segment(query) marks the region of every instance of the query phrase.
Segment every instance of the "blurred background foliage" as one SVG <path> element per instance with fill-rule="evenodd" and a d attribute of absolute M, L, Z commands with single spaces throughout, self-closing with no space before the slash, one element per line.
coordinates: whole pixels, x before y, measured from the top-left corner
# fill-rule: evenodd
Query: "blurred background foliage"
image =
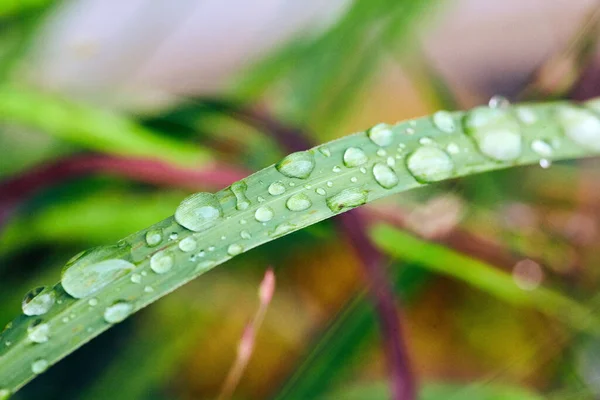
<path fill-rule="evenodd" d="M 197 0 L 108 2 L 103 0 L 4 0 L 0 10 L 0 324 L 19 314 L 21 297 L 29 288 L 56 282 L 65 259 L 85 248 L 114 241 L 170 215 L 182 198 L 190 191 L 219 189 L 239 177 L 275 162 L 290 146 L 324 142 L 373 125 L 428 114 L 440 108 L 469 108 L 500 92 L 511 100 L 561 98 L 582 99 L 600 95 L 600 73 L 597 54 L 598 3 L 591 0 L 537 0 L 493 2 L 485 0 L 376 0 L 288 1 Z M 422 400 L 461 399 L 594 399 L 600 397 L 600 349 L 596 292 L 599 278 L 600 164 L 595 159 L 555 164 L 551 168 L 529 167 L 476 176 L 424 188 L 356 210 L 368 222 L 369 234 L 386 257 L 384 266 L 392 283 L 410 362 Z M 266 266 L 274 266 L 278 286 L 248 367 L 233 397 L 240 399 L 390 399 L 381 335 L 359 258 L 329 220 L 256 249 L 201 277 L 102 335 L 27 385 L 14 399 L 215 399 L 234 359 L 243 328 L 258 306 L 256 292 Z"/>

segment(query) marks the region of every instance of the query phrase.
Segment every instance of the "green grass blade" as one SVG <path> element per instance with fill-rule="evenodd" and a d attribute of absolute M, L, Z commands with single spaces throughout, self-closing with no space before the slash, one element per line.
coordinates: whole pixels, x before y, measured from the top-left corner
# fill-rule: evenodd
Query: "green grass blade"
<path fill-rule="evenodd" d="M 187 209 L 186 217 L 178 220 L 196 231 L 185 228 L 172 217 L 125 238 L 116 245 L 98 249 L 73 261 L 75 266 L 63 272 L 62 285 L 79 298 L 70 297 L 59 284 L 54 287 L 56 302 L 42 316 L 18 316 L 0 336 L 0 381 L 8 393 L 15 391 L 42 371 L 110 327 L 115 322 L 153 302 L 215 266 L 257 246 L 365 203 L 433 182 L 481 172 L 546 161 L 586 157 L 600 153 L 600 120 L 594 110 L 595 103 L 588 103 L 589 109 L 564 103 L 541 103 L 502 109 L 480 107 L 469 112 L 437 113 L 432 117 L 424 117 L 351 135 L 311 150 L 289 156 L 275 166 L 270 166 L 215 194 L 199 194 L 192 202 L 184 201 L 176 214 L 181 216 L 182 210 Z M 27 335 L 33 324 L 44 324 L 44 331 Z M 104 274 L 100 277 L 88 275 L 92 270 Z"/>

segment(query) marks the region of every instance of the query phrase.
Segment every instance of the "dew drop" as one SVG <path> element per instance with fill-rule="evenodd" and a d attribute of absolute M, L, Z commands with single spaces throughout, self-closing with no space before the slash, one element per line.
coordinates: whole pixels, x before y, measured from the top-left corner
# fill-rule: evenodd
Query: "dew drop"
<path fill-rule="evenodd" d="M 120 259 L 104 259 L 111 256 L 122 255 L 130 250 L 113 246 L 111 247 L 102 247 L 89 250 L 82 253 L 68 262 L 62 272 L 61 283 L 65 291 L 70 295 L 76 298 L 80 298 L 87 297 L 128 273 L 136 267 L 133 264 L 127 261 Z"/>
<path fill-rule="evenodd" d="M 453 143 L 449 143 L 446 147 L 446 151 L 451 154 L 457 154 L 460 152 L 460 148 L 459 147 L 456 143 L 452 142 Z"/>
<path fill-rule="evenodd" d="M 252 236 L 249 231 L 245 230 L 242 230 L 240 233 L 240 237 L 243 239 L 248 240 L 252 238 Z"/>
<path fill-rule="evenodd" d="M 544 169 L 550 168 L 552 164 L 551 160 L 542 158 L 539 162 L 539 165 Z"/>
<path fill-rule="evenodd" d="M 283 194 L 286 190 L 285 186 L 282 182 L 278 181 L 271 183 L 268 188 L 268 193 L 272 195 L 273 196 L 277 196 Z"/>
<path fill-rule="evenodd" d="M 362 165 L 368 161 L 368 157 L 362 149 L 355 147 L 349 147 L 344 153 L 343 158 L 343 162 L 346 167 L 356 167 Z"/>
<path fill-rule="evenodd" d="M 600 151 L 600 119 L 590 111 L 588 110 L 572 106 L 562 106 L 558 108 L 557 118 L 560 124 L 567 137 L 572 140 L 580 146 L 590 148 L 596 151 Z"/>
<path fill-rule="evenodd" d="M 387 146 L 391 144 L 393 140 L 393 134 L 390 125 L 383 123 L 381 123 L 374 126 L 367 131 L 367 134 L 371 141 L 377 145 L 382 147 Z"/>
<path fill-rule="evenodd" d="M 278 163 L 275 166 L 278 171 L 285 176 L 293 178 L 305 179 L 309 177 L 315 167 L 315 163 L 313 154 L 306 151 L 290 154 Z"/>
<path fill-rule="evenodd" d="M 36 361 L 32 362 L 31 367 L 32 372 L 35 374 L 40 374 L 46 371 L 49 366 L 49 364 L 47 360 L 43 359 L 37 359 Z"/>
<path fill-rule="evenodd" d="M 531 145 L 531 149 L 537 154 L 544 157 L 548 157 L 552 155 L 553 154 L 553 150 L 552 145 L 548 142 L 544 140 L 538 139 L 536 139 L 532 141 Z"/>
<path fill-rule="evenodd" d="M 161 251 L 156 253 L 151 257 L 150 262 L 150 267 L 155 273 L 159 274 L 163 274 L 168 272 L 172 267 L 174 262 L 173 257 L 169 251 Z"/>
<path fill-rule="evenodd" d="M 163 238 L 161 229 L 153 229 L 149 231 L 148 231 L 145 236 L 146 244 L 150 247 L 154 247 L 158 245 L 162 242 Z"/>
<path fill-rule="evenodd" d="M 91 298 L 88 302 L 88 304 L 92 307 L 96 306 L 98 304 L 98 300 L 95 298 Z"/>
<path fill-rule="evenodd" d="M 391 156 L 387 158 L 386 162 L 389 167 L 394 167 L 396 163 L 396 160 L 392 157 Z"/>
<path fill-rule="evenodd" d="M 355 188 L 348 188 L 350 189 L 345 189 L 338 193 L 326 199 L 326 203 L 329 208 L 332 212 L 337 213 L 345 211 L 359 206 L 366 203 L 368 195 L 368 191 Z"/>
<path fill-rule="evenodd" d="M 454 167 L 453 163 L 449 155 L 442 150 L 434 147 L 420 147 L 415 152 L 411 153 L 407 159 L 407 167 L 409 171 L 417 181 L 426 183 L 433 182 L 445 179 L 452 175 Z"/>
<path fill-rule="evenodd" d="M 197 232 L 205 230 L 215 225 L 222 216 L 223 212 L 219 202 L 217 198 L 214 194 L 202 192 L 191 195 L 182 201 L 175 212 L 175 219 L 179 224 L 188 229 Z"/>
<path fill-rule="evenodd" d="M 419 139 L 419 143 L 422 145 L 433 145 L 434 143 L 434 142 L 431 138 L 427 137 L 423 137 Z"/>
<path fill-rule="evenodd" d="M 178 245 L 181 251 L 186 252 L 191 252 L 195 250 L 197 246 L 197 244 L 196 240 L 192 237 L 188 236 L 180 241 Z"/>
<path fill-rule="evenodd" d="M 209 252 L 213 252 L 215 250 L 215 246 L 209 246 L 208 249 Z"/>
<path fill-rule="evenodd" d="M 242 225 L 243 225 L 247 223 L 248 222 L 244 219 L 242 219 L 238 222 Z"/>
<path fill-rule="evenodd" d="M 258 202 L 260 203 L 265 202 L 265 200 L 262 196 L 258 196 L 257 199 Z M 291 182 L 290 185 L 290 186 L 294 186 Z"/>
<path fill-rule="evenodd" d="M 321 188 L 317 188 L 315 191 L 318 195 L 325 196 L 327 194 L 325 190 L 326 189 Z"/>
<path fill-rule="evenodd" d="M 467 116 L 465 120 L 465 130 L 476 142 L 480 151 L 486 156 L 498 161 L 510 161 L 514 160 L 520 156 L 522 149 L 522 141 L 519 125 L 513 116 L 506 110 L 495 108 L 490 108 L 480 107 L 471 111 Z"/>
<path fill-rule="evenodd" d="M 120 301 L 106 308 L 104 312 L 104 320 L 108 323 L 113 324 L 121 322 L 127 318 L 131 314 L 133 310 L 133 306 L 129 303 L 124 301 Z"/>
<path fill-rule="evenodd" d="M 398 184 L 399 180 L 395 172 L 386 164 L 380 163 L 376 163 L 373 167 L 373 175 L 377 183 L 381 186 L 387 189 L 392 188 Z"/>
<path fill-rule="evenodd" d="M 333 172 L 335 173 L 339 173 L 341 170 L 342 169 L 338 166 L 334 166 L 332 169 Z"/>
<path fill-rule="evenodd" d="M 132 283 L 136 283 L 137 284 L 141 283 L 142 279 L 142 276 L 139 274 L 135 273 L 131 275 L 130 279 Z"/>
<path fill-rule="evenodd" d="M 197 265 L 195 269 L 195 273 L 199 273 L 207 270 L 215 266 L 216 264 L 217 263 L 211 260 L 207 260 L 199 263 Z"/>
<path fill-rule="evenodd" d="M 27 331 L 27 335 L 29 340 L 35 343 L 44 343 L 48 341 L 50 332 L 50 326 L 46 323 L 44 323 L 40 320 L 36 320 L 28 327 Z"/>
<path fill-rule="evenodd" d="M 351 177 L 350 181 L 353 183 L 355 183 L 359 180 L 355 177 Z"/>
<path fill-rule="evenodd" d="M 174 232 L 169 235 L 169 240 L 173 241 L 177 239 L 179 235 L 177 234 L 179 233 Z"/>
<path fill-rule="evenodd" d="M 232 184 L 230 189 L 236 198 L 236 210 L 245 210 L 250 206 L 250 202 L 246 195 L 247 188 L 247 184 L 243 181 L 239 181 Z"/>
<path fill-rule="evenodd" d="M 326 184 L 326 186 L 330 188 L 333 187 L 333 182 L 329 181 L 327 181 Z"/>
<path fill-rule="evenodd" d="M 274 230 L 270 232 L 269 231 L 269 236 L 273 238 L 281 236 L 291 232 L 296 229 L 296 225 L 286 222 L 285 222 L 276 226 Z"/>
<path fill-rule="evenodd" d="M 520 106 L 522 107 L 517 107 L 515 111 L 517 117 L 520 121 L 526 125 L 531 125 L 537 122 L 537 117 L 535 113 L 531 108 L 527 107 L 524 107 Z"/>
<path fill-rule="evenodd" d="M 379 149 L 378 149 L 376 153 L 378 157 L 383 157 L 387 156 L 387 153 L 385 149 L 381 148 Z"/>
<path fill-rule="evenodd" d="M 144 287 L 144 292 L 149 293 L 153 292 L 154 290 L 155 289 L 151 286 L 148 286 Z"/>
<path fill-rule="evenodd" d="M 56 299 L 56 293 L 52 288 L 42 287 L 38 287 L 28 292 L 24 297 L 22 301 L 22 310 L 25 315 L 31 316 L 42 315 L 48 312 L 55 303 Z"/>
<path fill-rule="evenodd" d="M 510 107 L 510 103 L 508 99 L 503 96 L 499 95 L 495 95 L 490 98 L 488 105 L 491 109 L 506 109 Z"/>
<path fill-rule="evenodd" d="M 241 254 L 244 250 L 243 246 L 239 244 L 235 244 L 235 243 L 228 246 L 227 253 L 231 256 L 235 256 Z"/>
<path fill-rule="evenodd" d="M 456 125 L 453 116 L 449 111 L 441 110 L 434 113 L 432 117 L 432 121 L 435 127 L 442 131 L 446 133 L 453 133 L 456 129 Z"/>
<path fill-rule="evenodd" d="M 364 167 L 362 167 L 358 170 L 362 173 L 365 174 L 367 173 L 367 169 Z"/>
<path fill-rule="evenodd" d="M 326 147 L 319 147 L 319 150 L 324 156 L 329 157 L 331 156 L 331 151 Z"/>
<path fill-rule="evenodd" d="M 272 208 L 268 206 L 263 206 L 258 208 L 255 212 L 255 219 L 260 222 L 267 222 L 271 220 L 274 216 L 274 213 Z"/>
<path fill-rule="evenodd" d="M 289 210 L 294 211 L 302 211 L 307 209 L 311 207 L 312 203 L 308 196 L 304 193 L 300 193 L 292 196 L 286 201 L 286 206 Z"/>

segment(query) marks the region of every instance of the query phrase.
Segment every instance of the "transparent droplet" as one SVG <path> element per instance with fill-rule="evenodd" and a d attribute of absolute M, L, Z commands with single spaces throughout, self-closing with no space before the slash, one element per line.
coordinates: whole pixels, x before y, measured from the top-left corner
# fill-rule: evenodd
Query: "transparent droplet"
<path fill-rule="evenodd" d="M 247 188 L 247 184 L 243 181 L 239 181 L 232 184 L 230 189 L 236 198 L 236 209 L 241 210 L 245 210 L 250 206 L 250 202 L 246 195 Z"/>
<path fill-rule="evenodd" d="M 446 133 L 453 133 L 456 129 L 456 124 L 452 115 L 449 111 L 441 110 L 433 114 L 432 121 L 435 127 L 442 131 Z"/>
<path fill-rule="evenodd" d="M 199 263 L 197 265 L 195 269 L 195 273 L 199 273 L 207 270 L 215 266 L 216 264 L 217 263 L 211 260 L 207 260 Z"/>
<path fill-rule="evenodd" d="M 289 210 L 294 211 L 302 211 L 307 209 L 312 206 L 312 202 L 306 194 L 302 193 L 298 193 L 290 197 L 286 202 L 286 206 Z"/>
<path fill-rule="evenodd" d="M 522 151 L 522 140 L 519 124 L 509 111 L 501 109 L 481 107 L 473 110 L 468 114 L 465 120 L 465 131 L 475 140 L 480 151 L 486 156 L 498 161 L 510 161 L 514 160 L 520 156 Z"/>
<path fill-rule="evenodd" d="M 318 195 L 325 196 L 327 194 L 325 189 L 321 188 L 317 188 L 315 191 Z"/>
<path fill-rule="evenodd" d="M 376 163 L 373 167 L 373 175 L 377 183 L 381 186 L 387 189 L 393 188 L 398 184 L 399 180 L 395 172 L 386 164 L 380 163 Z"/>
<path fill-rule="evenodd" d="M 515 111 L 517 117 L 523 124 L 527 125 L 531 125 L 537 122 L 537 117 L 533 109 L 526 107 L 520 106 L 522 107 L 517 107 Z"/>
<path fill-rule="evenodd" d="M 88 302 L 88 304 L 92 307 L 96 306 L 98 304 L 98 300 L 95 298 L 91 298 Z"/>
<path fill-rule="evenodd" d="M 42 315 L 48 312 L 55 303 L 56 299 L 56 294 L 53 288 L 43 287 L 38 287 L 28 292 L 24 297 L 22 301 L 22 310 L 24 314 L 29 316 Z"/>
<path fill-rule="evenodd" d="M 423 137 L 419 139 L 419 143 L 422 145 L 426 146 L 427 145 L 433 145 L 435 143 L 431 138 L 427 137 Z"/>
<path fill-rule="evenodd" d="M 343 158 L 343 162 L 346 167 L 356 167 L 362 165 L 368 161 L 368 157 L 362 149 L 355 147 L 349 147 L 344 153 Z"/>
<path fill-rule="evenodd" d="M 390 125 L 384 123 L 380 123 L 369 129 L 367 132 L 368 137 L 370 138 L 372 142 L 381 147 L 388 146 L 392 143 L 393 139 L 393 134 Z"/>
<path fill-rule="evenodd" d="M 274 216 L 274 213 L 272 208 L 268 206 L 263 206 L 258 208 L 255 212 L 255 219 L 260 222 L 267 222 L 271 220 Z"/>
<path fill-rule="evenodd" d="M 532 141 L 531 145 L 531 149 L 537 154 L 544 157 L 548 157 L 552 155 L 553 153 L 553 149 L 552 145 L 548 142 L 544 140 L 538 139 L 536 139 Z"/>
<path fill-rule="evenodd" d="M 286 190 L 285 186 L 282 182 L 278 181 L 270 184 L 268 188 L 268 192 L 273 196 L 277 196 L 283 194 Z"/>
<path fill-rule="evenodd" d="M 31 367 L 32 372 L 35 374 L 40 374 L 44 372 L 48 369 L 49 365 L 48 361 L 44 359 L 37 359 L 36 361 L 32 362 Z"/>
<path fill-rule="evenodd" d="M 241 254 L 244 250 L 243 246 L 239 244 L 232 244 L 228 246 L 227 253 L 231 256 L 235 256 Z"/>
<path fill-rule="evenodd" d="M 193 237 L 189 236 L 180 241 L 178 245 L 181 251 L 186 252 L 191 252 L 195 250 L 197 246 L 197 242 L 196 241 Z"/>
<path fill-rule="evenodd" d="M 383 157 L 387 156 L 387 153 L 385 149 L 381 148 L 379 149 L 378 149 L 376 153 L 378 157 Z"/>
<path fill-rule="evenodd" d="M 142 279 L 142 276 L 139 274 L 135 273 L 131 275 L 130 279 L 132 283 L 136 283 L 137 284 L 141 283 Z"/>
<path fill-rule="evenodd" d="M 123 256 L 129 253 L 129 249 L 115 246 L 92 249 L 82 253 L 67 263 L 62 273 L 61 284 L 65 291 L 70 295 L 76 298 L 81 298 L 89 296 L 123 276 L 129 274 L 135 267 L 133 264 L 122 259 L 105 259 L 112 256 Z"/>
<path fill-rule="evenodd" d="M 332 169 L 333 172 L 335 173 L 339 173 L 341 170 L 342 169 L 338 166 L 334 166 Z"/>
<path fill-rule="evenodd" d="M 350 181 L 353 183 L 356 183 L 358 179 L 355 177 L 351 177 Z"/>
<path fill-rule="evenodd" d="M 326 184 L 326 186 L 330 188 L 333 187 L 333 182 L 329 181 L 327 181 Z"/>
<path fill-rule="evenodd" d="M 245 230 L 242 230 L 240 233 L 240 237 L 243 239 L 247 240 L 252 238 L 252 236 L 249 231 Z"/>
<path fill-rule="evenodd" d="M 451 154 L 457 154 L 460 152 L 460 148 L 459 147 L 456 143 L 452 142 L 453 143 L 449 143 L 446 147 L 446 151 Z"/>
<path fill-rule="evenodd" d="M 364 174 L 368 173 L 367 172 L 367 169 L 364 167 L 360 167 L 359 171 Z"/>
<path fill-rule="evenodd" d="M 44 343 L 49 340 L 50 330 L 50 326 L 46 323 L 44 323 L 40 320 L 36 320 L 28 327 L 27 334 L 29 340 L 35 343 Z"/>
<path fill-rule="evenodd" d="M 150 247 L 154 247 L 158 245 L 162 242 L 163 238 L 162 231 L 161 229 L 153 229 L 149 231 L 148 231 L 145 236 L 146 244 Z"/>
<path fill-rule="evenodd" d="M 391 156 L 387 158 L 386 162 L 389 167 L 394 167 L 396 164 L 396 160 L 392 157 Z"/>
<path fill-rule="evenodd" d="M 154 290 L 155 289 L 151 286 L 148 286 L 144 287 L 144 292 L 149 293 L 153 292 Z"/>
<path fill-rule="evenodd" d="M 568 106 L 564 105 L 557 108 L 557 118 L 566 136 L 577 144 L 585 148 L 589 148 L 595 151 L 600 151 L 600 119 L 591 111 L 573 106 Z"/>
<path fill-rule="evenodd" d="M 174 263 L 173 255 L 168 251 L 161 251 L 156 253 L 151 257 L 150 262 L 150 268 L 155 272 L 159 274 L 164 274 L 171 270 Z"/>
<path fill-rule="evenodd" d="M 210 193 L 197 193 L 184 199 L 178 207 L 174 216 L 177 223 L 190 230 L 198 232 L 205 230 L 215 225 L 222 216 L 223 212 L 220 204 L 216 196 Z"/>
<path fill-rule="evenodd" d="M 169 235 L 169 239 L 172 241 L 176 240 L 178 237 L 179 236 L 178 233 L 174 232 Z"/>
<path fill-rule="evenodd" d="M 506 109 L 510 107 L 510 103 L 508 99 L 507 99 L 503 96 L 499 95 L 495 95 L 490 98 L 490 99 L 488 103 L 488 106 L 493 109 Z"/>
<path fill-rule="evenodd" d="M 258 196 L 257 199 L 258 202 L 260 203 L 265 202 L 265 200 L 262 196 Z M 293 186 L 291 183 L 290 186 Z"/>
<path fill-rule="evenodd" d="M 351 188 L 349 189 L 345 189 L 338 193 L 326 199 L 327 205 L 332 212 L 337 213 L 351 209 L 366 203 L 368 196 L 368 191 L 355 188 Z"/>
<path fill-rule="evenodd" d="M 322 146 L 323 147 L 319 147 L 319 150 L 324 156 L 329 157 L 331 156 L 331 150 L 330 152 L 329 148 Z"/>
<path fill-rule="evenodd" d="M 286 234 L 296 229 L 296 225 L 286 222 L 285 222 L 276 226 L 274 230 L 270 232 L 269 231 L 269 236 L 275 238 L 273 237 L 278 237 Z"/>
<path fill-rule="evenodd" d="M 108 323 L 113 324 L 121 322 L 127 318 L 131 314 L 133 310 L 132 304 L 124 301 L 120 301 L 106 308 L 104 312 L 104 320 Z"/>
<path fill-rule="evenodd" d="M 278 163 L 275 166 L 278 171 L 285 176 L 293 178 L 305 179 L 309 177 L 315 167 L 315 163 L 313 154 L 306 151 L 290 154 Z"/>
<path fill-rule="evenodd" d="M 543 158 L 541 160 L 540 158 L 539 164 L 542 168 L 546 169 L 551 167 L 552 163 L 551 160 Z"/>
<path fill-rule="evenodd" d="M 454 168 L 453 162 L 449 155 L 440 149 L 432 147 L 420 147 L 415 152 L 411 153 L 407 159 L 407 167 L 410 173 L 414 176 L 417 181 L 427 183 L 442 180 L 452 176 Z"/>

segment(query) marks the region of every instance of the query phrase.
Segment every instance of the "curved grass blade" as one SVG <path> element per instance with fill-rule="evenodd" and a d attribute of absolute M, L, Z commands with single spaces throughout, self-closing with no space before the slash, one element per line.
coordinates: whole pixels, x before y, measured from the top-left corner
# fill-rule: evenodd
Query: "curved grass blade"
<path fill-rule="evenodd" d="M 564 103 L 530 104 L 506 108 L 479 107 L 468 112 L 438 112 L 432 116 L 390 125 L 380 124 L 367 131 L 348 136 L 310 150 L 289 155 L 277 164 L 266 168 L 214 194 L 199 193 L 183 201 L 173 216 L 120 241 L 115 245 L 95 249 L 74 257 L 63 272 L 61 283 L 38 294 L 44 298 L 32 296 L 33 308 L 26 303 L 24 309 L 30 314 L 17 317 L 0 336 L 0 381 L 6 394 L 14 392 L 38 374 L 114 324 L 212 268 L 261 244 L 379 198 L 446 179 L 521 165 L 542 163 L 547 166 L 553 160 L 587 157 L 600 153 L 600 121 L 597 101 L 587 103 L 585 107 Z"/>

